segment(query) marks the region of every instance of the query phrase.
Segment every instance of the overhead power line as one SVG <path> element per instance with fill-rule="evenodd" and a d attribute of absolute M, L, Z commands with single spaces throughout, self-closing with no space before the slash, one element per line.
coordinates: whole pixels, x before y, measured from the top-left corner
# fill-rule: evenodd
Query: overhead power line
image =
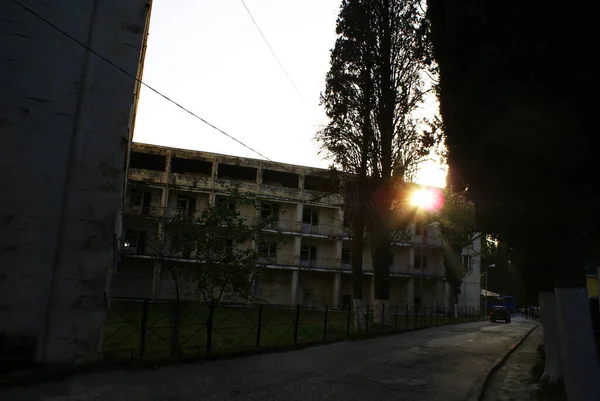
<path fill-rule="evenodd" d="M 301 93 L 288 72 L 270 44 L 266 37 L 247 6 L 244 0 L 240 0 L 246 10 L 253 23 L 276 61 L 295 91 L 302 101 L 308 110 L 308 104 Z M 320 124 L 319 120 L 315 115 L 314 117 L 318 124 Z"/>
<path fill-rule="evenodd" d="M 168 101 L 205 124 L 256 154 L 269 161 L 274 163 L 289 172 L 293 172 L 291 169 L 271 159 L 255 149 L 247 145 L 241 141 L 198 115 L 189 109 L 180 104 L 153 87 L 147 84 L 123 68 L 97 52 L 76 38 L 71 35 L 48 20 L 30 8 L 24 5 L 17 0 L 10 0 L 15 4 L 45 23 L 68 38 L 76 43 L 132 79 Z"/>

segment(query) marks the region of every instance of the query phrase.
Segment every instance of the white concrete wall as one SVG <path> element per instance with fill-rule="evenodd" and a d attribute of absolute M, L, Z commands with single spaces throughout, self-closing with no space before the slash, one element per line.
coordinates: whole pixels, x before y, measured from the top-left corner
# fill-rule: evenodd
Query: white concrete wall
<path fill-rule="evenodd" d="M 0 123 L 2 156 L 0 164 L 5 174 L 0 175 L 0 245 L 0 332 L 10 338 L 28 338 L 34 345 L 33 358 L 41 363 L 68 363 L 80 360 L 97 353 L 105 310 L 106 277 L 113 260 L 113 235 L 123 180 L 126 152 L 128 148 L 130 113 L 134 99 L 134 81 L 125 75 L 10 1 L 1 1 L 0 7 Z M 149 0 L 100 1 L 96 0 L 21 0 L 24 4 L 133 75 L 137 74 L 149 7 Z"/>
<path fill-rule="evenodd" d="M 462 306 L 468 306 L 476 308 L 480 306 L 481 280 L 481 264 L 479 254 L 481 250 L 481 244 L 482 238 L 478 238 L 473 241 L 471 246 L 467 247 L 462 250 L 462 255 L 471 255 L 471 267 L 464 277 L 460 289 L 460 293 L 458 296 L 458 304 Z M 475 233 L 472 237 L 478 237 L 480 233 Z"/>

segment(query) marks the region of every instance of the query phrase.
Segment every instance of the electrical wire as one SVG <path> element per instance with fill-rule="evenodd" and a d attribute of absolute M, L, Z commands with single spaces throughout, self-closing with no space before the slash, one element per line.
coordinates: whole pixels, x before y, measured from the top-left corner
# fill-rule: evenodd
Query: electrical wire
<path fill-rule="evenodd" d="M 132 79 L 181 109 L 215 130 L 241 145 L 247 149 L 267 160 L 275 164 L 289 172 L 295 173 L 294 171 L 278 162 L 271 159 L 255 149 L 247 145 L 238 139 L 206 120 L 187 108 L 162 93 L 158 90 L 144 82 L 123 68 L 97 52 L 79 40 L 68 33 L 17 0 L 10 0 L 15 4 L 42 21 L 60 33 L 76 43 Z"/>
<path fill-rule="evenodd" d="M 292 86 L 304 104 L 307 109 L 309 109 L 308 104 L 301 93 L 282 63 L 272 47 L 258 24 L 247 6 L 244 0 L 240 0 L 243 5 L 256 28 L 260 34 L 263 40 L 269 49 L 272 55 L 277 62 L 281 69 Z M 321 125 L 321 123 L 315 115 L 314 117 L 317 123 L 317 124 Z"/>

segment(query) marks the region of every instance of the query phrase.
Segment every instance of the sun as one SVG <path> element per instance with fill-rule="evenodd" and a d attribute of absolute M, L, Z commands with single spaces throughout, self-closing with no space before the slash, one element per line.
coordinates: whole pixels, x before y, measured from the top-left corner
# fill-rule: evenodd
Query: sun
<path fill-rule="evenodd" d="M 430 188 L 421 188 L 415 190 L 410 196 L 410 202 L 411 206 L 428 211 L 434 211 L 439 210 L 442 206 L 443 202 L 443 198 L 442 191 L 438 189 Z"/>

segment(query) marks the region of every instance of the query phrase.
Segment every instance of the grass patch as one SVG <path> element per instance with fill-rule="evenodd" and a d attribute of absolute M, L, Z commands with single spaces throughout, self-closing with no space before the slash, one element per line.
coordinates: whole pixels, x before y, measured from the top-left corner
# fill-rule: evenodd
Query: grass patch
<path fill-rule="evenodd" d="M 348 310 L 298 309 L 291 307 L 263 306 L 261 314 L 260 306 L 221 306 L 214 310 L 212 330 L 208 330 L 209 309 L 206 305 L 196 302 L 183 302 L 180 307 L 180 322 L 175 321 L 177 304 L 171 302 L 115 301 L 111 305 L 104 327 L 103 351 L 108 360 L 135 359 L 149 361 L 184 358 L 203 358 L 234 353 L 246 353 L 263 349 L 273 349 L 358 338 L 374 335 L 407 331 L 446 324 L 459 323 L 467 320 L 433 315 L 398 315 L 387 313 L 383 324 L 373 324 L 373 311 L 370 312 L 368 329 L 356 330 L 354 318 L 349 318 Z M 144 307 L 146 311 L 144 321 Z"/>

